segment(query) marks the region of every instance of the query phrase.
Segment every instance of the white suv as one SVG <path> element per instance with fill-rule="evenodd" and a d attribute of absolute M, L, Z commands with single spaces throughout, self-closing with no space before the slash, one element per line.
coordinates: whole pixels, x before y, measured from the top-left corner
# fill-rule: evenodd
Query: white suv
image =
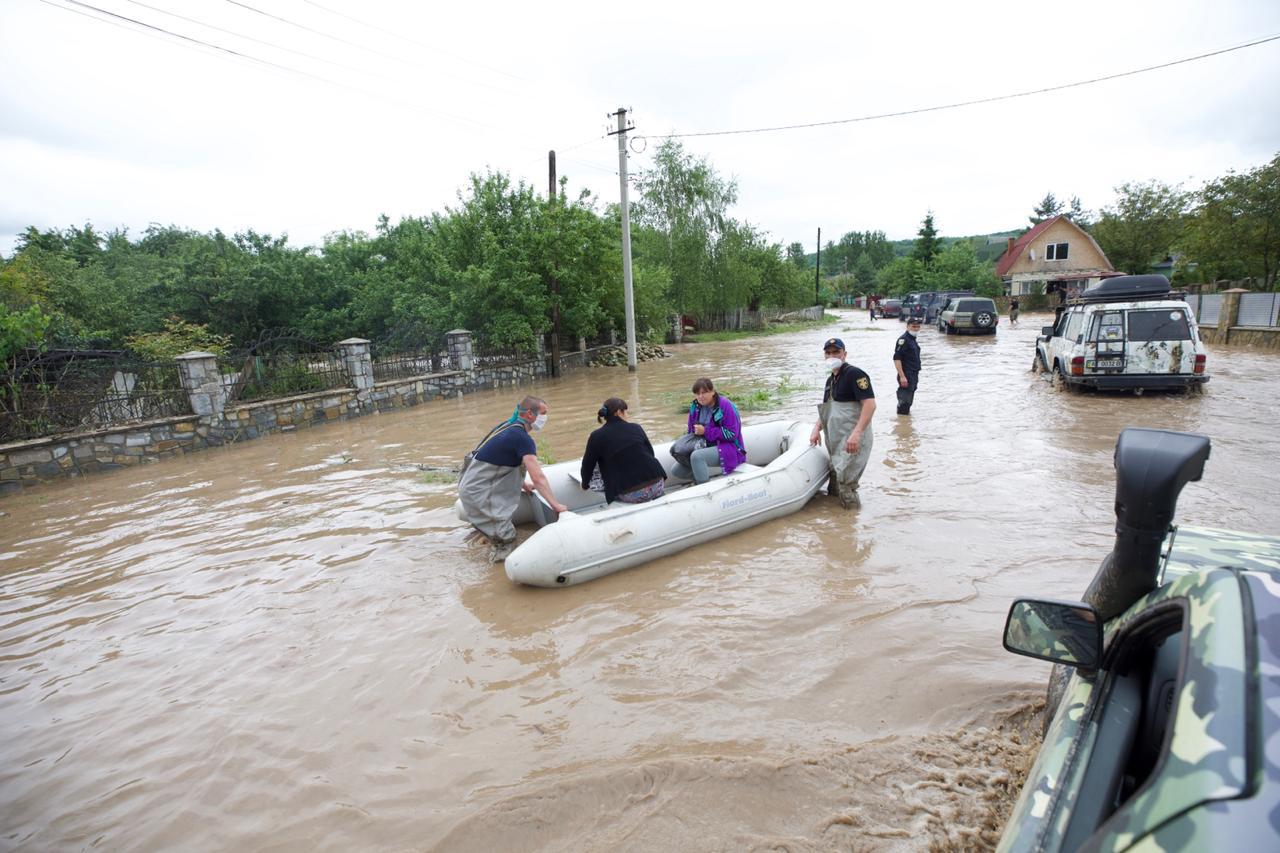
<path fill-rule="evenodd" d="M 1181 294 L 1171 293 L 1168 280 L 1158 275 L 1114 277 L 1105 281 L 1058 308 L 1055 325 L 1042 328 L 1042 337 L 1037 338 L 1034 369 L 1051 372 L 1054 384 L 1102 389 L 1126 389 L 1140 393 L 1147 389 L 1172 389 L 1197 387 L 1208 381 L 1205 349 L 1199 337 L 1196 322 Z"/>

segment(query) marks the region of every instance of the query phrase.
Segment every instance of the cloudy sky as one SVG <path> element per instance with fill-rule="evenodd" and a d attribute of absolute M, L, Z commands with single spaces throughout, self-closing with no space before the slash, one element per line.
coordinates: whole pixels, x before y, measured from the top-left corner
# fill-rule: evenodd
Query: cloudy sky
<path fill-rule="evenodd" d="M 1069 4 L 900 2 L 879 3 L 431 3 L 378 0 L 0 0 L 0 252 L 8 254 L 26 226 L 143 230 L 151 223 L 230 232 L 251 228 L 314 246 L 333 230 L 372 230 L 379 216 L 423 215 L 451 203 L 470 172 L 495 169 L 545 188 L 547 149 L 557 149 L 560 173 L 609 202 L 619 197 L 617 139 L 604 136 L 609 111 L 632 107 L 636 126 L 629 169 L 643 169 L 661 136 L 840 120 L 1030 91 L 1160 64 L 1280 35 L 1280 4 L 1274 0 L 1079 0 Z M 1109 82 L 953 110 L 781 132 L 684 138 L 682 143 L 740 185 L 736 213 L 785 243 L 869 228 L 908 238 L 930 208 L 943 234 L 984 233 L 1018 226 L 1047 190 L 1101 209 L 1121 182 L 1154 178 L 1195 188 L 1207 178 L 1260 165 L 1280 152 L 1280 40 Z"/>

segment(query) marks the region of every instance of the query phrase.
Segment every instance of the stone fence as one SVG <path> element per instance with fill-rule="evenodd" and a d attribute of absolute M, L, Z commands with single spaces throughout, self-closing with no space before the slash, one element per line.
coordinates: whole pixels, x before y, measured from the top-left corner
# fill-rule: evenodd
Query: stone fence
<path fill-rule="evenodd" d="M 1221 300 L 1213 317 L 1206 311 L 1199 321 L 1201 338 L 1206 344 L 1254 346 L 1274 350 L 1280 350 L 1280 326 L 1276 326 L 1276 307 L 1272 308 L 1268 317 L 1263 318 L 1269 321 L 1269 325 L 1239 325 L 1242 297 L 1250 292 L 1240 288 L 1232 288 L 1219 292 Z M 1196 302 L 1197 307 L 1201 307 L 1202 303 Z M 1250 299 L 1255 297 L 1250 293 Z"/>
<path fill-rule="evenodd" d="M 549 358 L 541 352 L 519 362 L 486 364 L 475 355 L 471 332 L 459 329 L 446 335 L 450 363 L 458 369 L 446 372 L 375 382 L 369 341 L 355 338 L 338 343 L 350 387 L 252 403 L 229 403 L 215 354 L 193 351 L 178 357 L 180 376 L 194 414 L 0 445 L 0 495 L 20 490 L 25 484 L 122 468 L 278 432 L 288 432 L 318 424 L 412 406 L 438 398 L 456 397 L 473 391 L 518 385 L 549 375 Z M 592 351 L 586 350 L 561 356 L 561 368 L 586 366 Z"/>

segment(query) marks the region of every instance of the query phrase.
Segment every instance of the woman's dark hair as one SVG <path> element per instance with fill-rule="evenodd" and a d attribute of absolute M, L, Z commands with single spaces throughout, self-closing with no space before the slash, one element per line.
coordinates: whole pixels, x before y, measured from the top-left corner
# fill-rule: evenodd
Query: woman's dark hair
<path fill-rule="evenodd" d="M 710 391 L 713 393 L 712 406 L 719 406 L 720 396 L 715 390 L 711 379 L 706 377 L 701 377 L 694 381 L 692 388 L 692 393 L 697 394 L 703 391 Z"/>
<path fill-rule="evenodd" d="M 597 416 L 598 422 L 603 422 L 607 420 L 612 420 L 617 418 L 617 413 L 628 409 L 626 401 L 620 398 L 614 397 L 606 399 L 598 411 Z"/>

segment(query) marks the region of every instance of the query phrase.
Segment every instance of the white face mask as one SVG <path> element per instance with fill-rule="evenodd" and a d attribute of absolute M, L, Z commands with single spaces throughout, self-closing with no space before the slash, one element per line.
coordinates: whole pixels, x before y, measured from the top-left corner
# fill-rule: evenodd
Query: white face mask
<path fill-rule="evenodd" d="M 835 357 L 828 357 L 824 363 L 827 370 L 833 371 L 839 368 L 843 362 L 842 359 Z"/>
<path fill-rule="evenodd" d="M 547 415 L 544 413 L 538 415 L 531 424 L 531 430 L 536 431 L 541 430 L 547 421 Z"/>
<path fill-rule="evenodd" d="M 907 329 L 907 334 L 911 335 L 912 337 L 916 337 L 917 335 L 917 330 Z"/>

